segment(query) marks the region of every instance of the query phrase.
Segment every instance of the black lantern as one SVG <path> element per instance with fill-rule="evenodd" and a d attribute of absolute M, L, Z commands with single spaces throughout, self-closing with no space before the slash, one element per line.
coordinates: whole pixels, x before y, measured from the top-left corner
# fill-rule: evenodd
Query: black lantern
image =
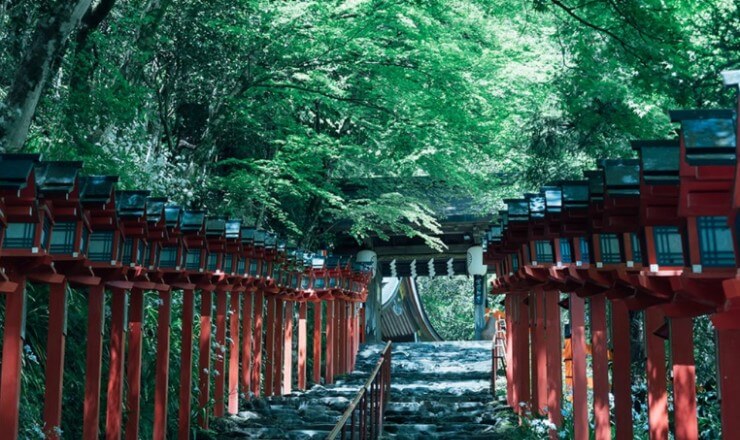
<path fill-rule="evenodd" d="M 225 235 L 226 219 L 219 217 L 212 217 L 207 219 L 206 224 L 206 237 L 208 241 L 208 251 L 206 265 L 206 270 L 213 272 L 222 271 L 223 263 L 223 259 L 225 255 L 225 246 L 226 248 Z"/>
<path fill-rule="evenodd" d="M 147 218 L 146 213 L 147 209 L 146 205 L 149 191 L 116 191 L 116 202 L 117 213 L 124 229 L 124 237 L 121 258 L 122 264 L 129 266 L 143 265 L 144 256 L 148 254 L 147 231 Z"/>
<path fill-rule="evenodd" d="M 165 206 L 167 202 L 167 198 L 148 197 L 146 204 L 146 217 L 148 233 L 147 237 L 148 249 L 145 253 L 142 265 L 150 270 L 156 269 L 159 265 L 159 259 L 163 243 L 168 237 L 166 223 Z"/>
<path fill-rule="evenodd" d="M 639 160 L 633 159 L 607 159 L 602 161 L 599 166 L 603 168 L 605 189 L 606 193 L 611 197 L 639 196 L 640 192 L 640 164 Z"/>
<path fill-rule="evenodd" d="M 184 262 L 184 269 L 188 271 L 196 271 L 203 272 L 205 263 L 204 256 L 207 252 L 204 234 L 205 218 L 205 211 L 199 210 L 184 211 L 181 219 L 180 230 L 184 235 L 186 242 L 186 248 Z"/>
<path fill-rule="evenodd" d="M 112 266 L 120 264 L 122 249 L 122 234 L 117 216 L 114 189 L 118 176 L 86 176 L 81 179 L 81 200 L 84 207 L 89 210 L 92 230 L 89 239 L 87 257 L 90 263 L 97 266 Z"/>
<path fill-rule="evenodd" d="M 673 140 L 644 140 L 634 141 L 631 143 L 633 150 L 638 151 L 640 158 L 640 164 L 643 181 L 649 185 L 677 185 L 679 181 L 680 155 L 680 144 L 678 139 Z"/>
<path fill-rule="evenodd" d="M 588 182 L 589 186 L 589 201 L 598 201 L 603 200 L 604 194 L 604 176 L 602 171 L 598 170 L 590 170 L 583 173 Z"/>
<path fill-rule="evenodd" d="M 526 197 L 529 209 L 529 220 L 534 221 L 545 219 L 546 203 L 545 198 L 543 194 L 533 193 L 529 193 L 524 196 Z"/>
<path fill-rule="evenodd" d="M 529 204 L 527 200 L 523 199 L 505 199 L 503 202 L 507 204 L 508 210 L 508 222 L 527 222 L 529 219 Z"/>
<path fill-rule="evenodd" d="M 587 208 L 589 203 L 590 187 L 590 181 L 561 181 L 562 195 L 562 207 L 568 209 Z"/>
<path fill-rule="evenodd" d="M 226 260 L 224 264 L 224 272 L 234 275 L 244 275 L 245 271 L 245 258 L 241 257 L 242 250 L 241 235 L 241 220 L 230 219 L 225 222 L 225 236 L 227 244 L 226 247 Z"/>
<path fill-rule="evenodd" d="M 685 149 L 685 158 L 687 163 L 692 166 L 711 165 L 731 165 L 736 163 L 736 147 L 737 143 L 736 134 L 736 115 L 734 110 L 692 110 L 670 111 L 669 114 L 672 122 L 680 122 L 682 138 Z"/>
<path fill-rule="evenodd" d="M 545 201 L 545 205 L 547 214 L 556 214 L 560 213 L 562 209 L 563 199 L 563 191 L 561 187 L 557 186 L 546 186 L 542 188 L 542 192 L 544 195 Z"/>
<path fill-rule="evenodd" d="M 49 253 L 55 256 L 57 260 L 68 258 L 81 258 L 85 254 L 90 230 L 89 221 L 80 204 L 80 189 L 78 176 L 83 162 L 58 162 L 42 162 L 37 168 L 37 174 L 38 194 L 46 203 L 50 204 L 55 222 L 52 227 L 49 245 Z"/>
<path fill-rule="evenodd" d="M 168 232 L 168 238 L 162 245 L 159 255 L 159 269 L 180 270 L 182 266 L 183 252 L 183 244 L 181 238 L 180 226 L 182 221 L 183 210 L 179 206 L 171 205 L 164 206 L 165 225 Z"/>

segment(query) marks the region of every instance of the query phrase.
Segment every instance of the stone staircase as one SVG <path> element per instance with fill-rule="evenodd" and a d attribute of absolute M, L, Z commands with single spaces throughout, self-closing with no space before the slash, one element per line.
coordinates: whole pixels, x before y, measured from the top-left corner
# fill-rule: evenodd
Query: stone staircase
<path fill-rule="evenodd" d="M 392 377 L 391 400 L 386 410 L 383 438 L 413 439 L 418 438 L 463 439 L 485 439 L 510 438 L 512 428 L 515 421 L 510 410 L 502 403 L 494 401 L 490 391 L 491 342 L 454 342 L 394 344 L 392 356 Z"/>
<path fill-rule="evenodd" d="M 383 439 L 510 439 L 517 420 L 503 403 L 495 401 L 490 392 L 491 342 L 441 342 L 437 343 L 420 343 L 394 344 L 392 356 L 392 391 L 386 411 Z M 217 439 L 324 439 L 334 426 L 376 364 L 384 344 L 364 346 L 359 353 L 355 370 L 351 374 L 338 378 L 335 384 L 327 386 L 316 385 L 306 392 L 295 392 L 290 395 L 251 400 L 242 404 L 243 410 L 237 415 L 218 419 L 211 425 Z"/>
<path fill-rule="evenodd" d="M 288 395 L 257 399 L 242 403 L 242 409 L 237 415 L 218 419 L 213 422 L 212 429 L 216 433 L 214 439 L 324 439 L 333 428 L 342 414 L 376 365 L 385 344 L 363 345 L 358 355 L 354 371 L 347 375 L 337 378 L 334 384 L 326 386 L 316 385 L 306 392 L 296 391 Z"/>

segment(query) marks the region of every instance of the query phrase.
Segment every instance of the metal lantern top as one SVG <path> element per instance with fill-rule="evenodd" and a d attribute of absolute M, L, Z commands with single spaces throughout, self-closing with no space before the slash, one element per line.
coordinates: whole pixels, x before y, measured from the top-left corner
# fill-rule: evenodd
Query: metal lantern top
<path fill-rule="evenodd" d="M 549 185 L 541 188 L 541 192 L 544 194 L 546 209 L 547 214 L 557 214 L 562 211 L 563 201 L 563 192 L 562 187 L 554 185 Z"/>
<path fill-rule="evenodd" d="M 79 186 L 78 177 L 83 164 L 81 161 L 43 161 L 36 168 L 36 177 L 38 188 L 38 193 L 45 197 L 66 197 L 75 192 L 79 192 Z"/>
<path fill-rule="evenodd" d="M 642 179 L 643 183 L 649 185 L 677 185 L 679 182 L 680 158 L 680 144 L 678 139 L 670 140 L 640 140 L 631 142 L 632 149 L 638 152 L 639 156 Z"/>
<path fill-rule="evenodd" d="M 599 165 L 603 169 L 604 177 L 605 192 L 608 197 L 639 197 L 640 181 L 640 161 L 635 159 L 607 159 L 600 161 Z"/>
<path fill-rule="evenodd" d="M 604 194 L 604 176 L 602 171 L 598 170 L 590 170 L 584 172 L 584 176 L 587 180 L 589 185 L 589 201 L 598 201 L 603 200 Z"/>
<path fill-rule="evenodd" d="M 539 193 L 529 193 L 525 195 L 529 208 L 529 219 L 532 221 L 536 221 L 541 220 L 545 218 L 546 205 L 545 196 Z"/>
<path fill-rule="evenodd" d="M 530 206 L 528 200 L 524 199 L 505 199 L 504 201 L 508 208 L 508 222 L 527 222 L 529 219 L 529 212 Z"/>
<path fill-rule="evenodd" d="M 682 110 L 669 112 L 671 122 L 677 122 L 681 124 L 681 136 L 685 149 L 684 153 L 686 162 L 692 166 L 723 165 L 731 165 L 736 163 L 736 156 L 737 136 L 736 129 L 737 117 L 734 110 L 722 109 L 715 110 Z"/>
<path fill-rule="evenodd" d="M 184 233 L 189 233 L 199 235 L 203 234 L 205 231 L 205 226 L 206 214 L 204 210 L 187 210 L 182 213 L 180 221 L 180 230 Z"/>
<path fill-rule="evenodd" d="M 569 180 L 560 182 L 560 184 L 562 191 L 562 207 L 564 210 L 569 209 L 586 208 L 588 207 L 590 191 L 590 182 L 586 180 Z"/>

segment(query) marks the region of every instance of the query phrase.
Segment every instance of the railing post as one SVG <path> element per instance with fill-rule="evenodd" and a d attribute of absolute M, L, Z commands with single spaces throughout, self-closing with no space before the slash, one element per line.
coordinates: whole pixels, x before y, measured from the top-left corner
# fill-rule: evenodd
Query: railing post
<path fill-rule="evenodd" d="M 252 327 L 253 319 L 253 302 L 254 294 L 248 290 L 243 293 L 242 315 L 243 313 L 242 328 L 242 335 L 243 339 L 242 343 L 241 364 L 241 378 L 242 386 L 248 399 L 251 391 L 252 375 L 252 365 L 253 335 Z"/>
<path fill-rule="evenodd" d="M 595 439 L 600 440 L 606 440 L 611 439 L 611 432 L 609 398 L 609 381 L 607 345 L 606 298 L 604 294 L 598 294 L 590 298 L 592 346 L 593 392 L 594 405 Z"/>
<path fill-rule="evenodd" d="M 283 372 L 282 390 L 282 394 L 290 394 L 292 390 L 292 351 L 293 331 L 294 309 L 292 301 L 285 301 L 285 310 L 283 346 L 283 364 L 282 368 Z"/>
<path fill-rule="evenodd" d="M 283 355 L 284 357 L 283 349 L 284 323 L 285 301 L 276 297 L 275 300 L 275 316 L 273 338 L 273 353 L 274 355 L 272 363 L 273 375 L 273 393 L 276 395 L 282 395 L 282 379 Z"/>
<path fill-rule="evenodd" d="M 228 293 L 222 289 L 218 289 L 215 293 L 216 301 L 216 317 L 215 321 L 216 327 L 215 341 L 217 348 L 215 355 L 214 366 L 215 373 L 214 384 L 214 417 L 223 417 L 225 410 L 225 385 L 226 373 L 225 369 L 226 343 L 226 320 L 228 297 Z"/>
<path fill-rule="evenodd" d="M 307 385 L 307 373 L 306 369 L 307 349 L 307 304 L 305 301 L 299 303 L 298 334 L 298 357 L 297 386 L 299 390 L 305 390 Z"/>
<path fill-rule="evenodd" d="M 19 423 L 19 413 L 21 386 L 22 353 L 24 340 L 24 332 L 23 325 L 25 321 L 26 307 L 26 276 L 20 275 L 12 280 L 17 283 L 15 292 L 6 294 L 1 374 L 0 385 L 0 427 L 8 439 L 16 439 L 18 435 Z"/>
<path fill-rule="evenodd" d="M 272 396 L 274 393 L 274 375 L 275 352 L 274 348 L 275 344 L 275 311 L 276 301 L 274 296 L 267 296 L 266 301 L 267 305 L 265 318 L 267 326 L 265 344 L 265 357 L 264 361 L 265 365 L 264 382 L 264 396 Z M 262 338 L 261 334 L 257 334 L 256 336 Z"/>
<path fill-rule="evenodd" d="M 208 406 L 210 398 L 211 344 L 212 300 L 212 292 L 208 290 L 201 290 L 201 304 L 200 325 L 199 348 L 198 370 L 199 376 L 199 397 L 198 401 L 199 405 L 199 423 L 202 428 L 208 429 L 209 421 Z"/>
<path fill-rule="evenodd" d="M 120 439 L 122 428 L 122 408 L 125 341 L 125 322 L 127 303 L 126 290 L 119 288 L 112 288 L 111 316 L 110 361 L 109 378 L 107 392 L 106 423 L 106 440 Z"/>
<path fill-rule="evenodd" d="M 570 310 L 572 334 L 573 378 L 573 410 L 575 440 L 587 440 L 589 437 L 589 427 L 587 393 L 586 364 L 585 353 L 585 326 L 584 321 L 585 307 L 584 300 L 574 293 L 570 293 Z"/>
<path fill-rule="evenodd" d="M 103 284 L 89 287 L 88 296 L 88 313 L 85 381 L 85 395 L 83 413 L 83 440 L 99 440 L 99 428 L 102 364 L 102 350 L 104 326 L 104 314 L 105 292 Z"/>
<path fill-rule="evenodd" d="M 170 341 L 171 303 L 171 290 L 161 290 L 159 294 L 160 305 L 158 310 L 157 333 L 157 351 L 155 381 L 154 412 L 154 416 L 153 435 L 154 439 L 165 439 L 167 431 L 169 369 Z M 188 325 L 183 322 L 183 326 Z"/>
<path fill-rule="evenodd" d="M 180 385 L 178 416 L 178 440 L 188 440 L 189 436 L 191 420 L 191 397 L 193 348 L 194 340 L 193 336 L 194 302 L 194 291 L 191 287 L 183 290 L 182 327 L 181 344 Z"/>
<path fill-rule="evenodd" d="M 334 326 L 335 322 L 334 315 L 334 307 L 335 301 L 326 301 L 326 343 L 325 366 L 325 383 L 329 384 L 333 383 L 334 369 L 333 370 L 334 350 Z"/>
<path fill-rule="evenodd" d="M 315 302 L 313 305 L 314 314 L 313 331 L 313 381 L 316 385 L 320 383 L 321 375 L 322 345 L 322 302 Z"/>
<path fill-rule="evenodd" d="M 61 426 L 61 416 L 65 345 L 66 338 L 67 294 L 67 283 L 64 281 L 60 283 L 51 284 L 49 290 L 49 320 L 47 342 L 47 359 L 45 369 L 44 425 L 44 432 L 48 439 L 58 439 Z"/>
<path fill-rule="evenodd" d="M 256 397 L 260 397 L 260 387 L 262 364 L 262 351 L 264 300 L 264 295 L 261 291 L 257 291 L 254 295 L 254 304 L 253 308 L 254 312 L 254 323 L 253 338 L 254 344 L 253 361 L 251 373 L 252 374 L 251 381 L 252 392 Z"/>
<path fill-rule="evenodd" d="M 647 359 L 648 410 L 649 430 L 651 440 L 668 439 L 668 418 L 666 380 L 666 370 L 664 340 L 652 333 L 664 324 L 664 314 L 658 307 L 652 307 L 645 310 L 645 324 Z"/>
<path fill-rule="evenodd" d="M 127 379 L 127 408 L 128 412 L 127 416 L 125 434 L 127 440 L 137 440 L 139 436 L 141 384 L 142 341 L 143 319 L 143 307 L 144 293 L 142 289 L 138 287 L 133 287 L 130 293 L 129 320 L 128 326 L 129 336 L 128 358 L 126 367 Z"/>
<path fill-rule="evenodd" d="M 239 385 L 240 379 L 239 370 L 240 348 L 240 337 L 239 333 L 240 319 L 240 293 L 232 290 L 230 301 L 229 330 L 229 337 L 230 341 L 228 345 L 229 356 L 228 413 L 234 415 L 238 413 L 239 401 Z M 242 295 L 247 296 L 243 292 Z"/>
<path fill-rule="evenodd" d="M 670 337 L 673 372 L 674 410 L 675 430 L 675 440 L 687 440 L 699 438 L 697 414 L 695 362 L 694 356 L 693 325 L 692 318 L 672 318 L 670 322 Z"/>

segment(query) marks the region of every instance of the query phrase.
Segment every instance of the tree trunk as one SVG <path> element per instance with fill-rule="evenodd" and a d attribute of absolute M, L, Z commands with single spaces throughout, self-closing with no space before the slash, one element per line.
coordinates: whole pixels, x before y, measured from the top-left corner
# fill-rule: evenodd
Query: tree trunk
<path fill-rule="evenodd" d="M 4 103 L 0 107 L 0 151 L 11 152 L 20 151 L 25 143 L 30 125 L 43 89 L 51 74 L 55 60 L 62 56 L 66 40 L 89 8 L 93 0 L 62 0 L 52 9 L 49 14 L 41 19 L 30 44 L 27 48 Z"/>

